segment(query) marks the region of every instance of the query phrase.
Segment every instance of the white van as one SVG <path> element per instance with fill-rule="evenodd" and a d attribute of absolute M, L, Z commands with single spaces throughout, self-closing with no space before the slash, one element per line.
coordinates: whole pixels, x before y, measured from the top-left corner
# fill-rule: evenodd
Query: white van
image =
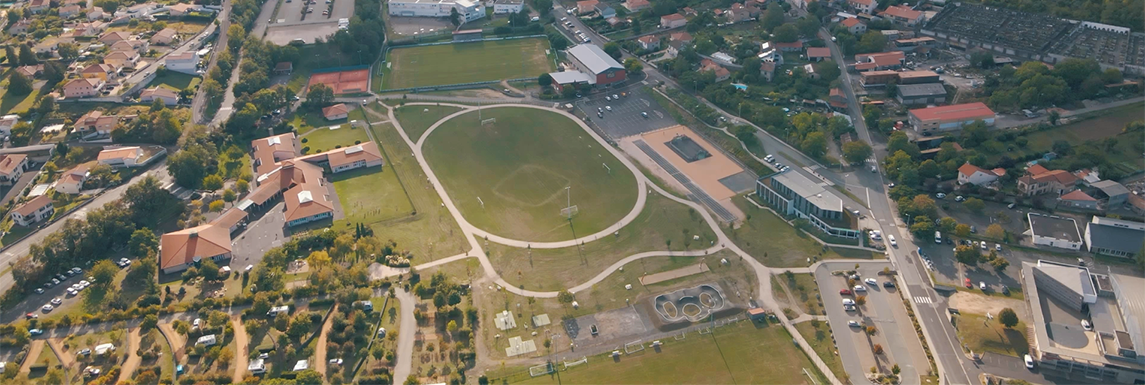
<path fill-rule="evenodd" d="M 274 317 L 278 315 L 280 313 L 287 313 L 291 312 L 289 306 L 280 306 L 276 307 L 273 307 L 270 311 L 266 312 L 269 317 Z"/>
<path fill-rule="evenodd" d="M 938 231 L 936 231 L 935 234 L 935 243 L 937 244 L 941 244 L 942 242 L 941 233 Z"/>

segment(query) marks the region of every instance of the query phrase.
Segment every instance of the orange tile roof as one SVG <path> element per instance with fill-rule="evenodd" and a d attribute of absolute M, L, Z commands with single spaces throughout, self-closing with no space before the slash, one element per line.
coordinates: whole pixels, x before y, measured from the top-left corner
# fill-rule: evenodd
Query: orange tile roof
<path fill-rule="evenodd" d="M 888 15 L 903 18 L 909 20 L 916 20 L 922 16 L 922 12 L 913 10 L 911 8 L 899 5 L 889 7 L 881 14 Z"/>
<path fill-rule="evenodd" d="M 328 156 L 328 162 L 331 168 L 349 164 L 359 161 L 371 162 L 381 160 L 382 156 L 375 142 L 371 141 L 362 144 L 341 149 L 337 149 L 325 152 Z"/>
<path fill-rule="evenodd" d="M 24 217 L 28 217 L 41 208 L 52 204 L 52 199 L 47 194 L 36 197 L 16 208 L 14 211 Z"/>
<path fill-rule="evenodd" d="M 135 159 L 138 155 L 139 147 L 131 146 L 133 147 L 126 147 L 107 149 L 104 150 L 99 153 L 97 160 L 126 159 Z"/>
<path fill-rule="evenodd" d="M 675 14 L 666 15 L 661 17 L 662 22 L 663 21 L 670 21 L 683 20 L 684 16 L 678 13 L 673 13 Z"/>
<path fill-rule="evenodd" d="M 965 163 L 957 169 L 959 173 L 967 176 L 971 176 L 977 172 L 981 172 L 985 174 L 990 175 L 997 176 L 997 174 L 990 170 L 987 170 L 976 166 L 969 163 Z"/>
<path fill-rule="evenodd" d="M 832 56 L 829 48 L 825 47 L 809 47 L 807 50 L 807 58 L 829 58 Z"/>
<path fill-rule="evenodd" d="M 926 121 L 933 120 L 956 121 L 963 121 L 971 119 L 986 119 L 996 117 L 995 113 L 983 103 L 979 102 L 970 103 L 929 108 L 923 108 L 910 110 L 909 113 L 921 120 Z"/>
<path fill-rule="evenodd" d="M 848 28 L 850 28 L 861 23 L 857 18 L 848 18 L 839 23 Z"/>
<path fill-rule="evenodd" d="M 161 238 L 161 255 L 160 268 L 168 268 L 193 262 L 195 257 L 202 259 L 226 254 L 232 251 L 228 228 L 210 224 L 206 224 L 195 227 L 164 234 Z"/>
<path fill-rule="evenodd" d="M 1036 175 L 1042 174 L 1050 171 L 1043 166 L 1039 164 L 1034 164 L 1026 169 L 1026 173 L 1031 176 Z"/>
<path fill-rule="evenodd" d="M 1082 201 L 1096 201 L 1096 199 L 1083 192 L 1080 190 L 1075 190 L 1071 192 L 1060 197 L 1061 200 Z"/>
<path fill-rule="evenodd" d="M 229 229 L 247 217 L 247 212 L 236 207 L 232 207 L 221 215 L 210 222 L 210 224 Z"/>
<path fill-rule="evenodd" d="M 344 104 L 341 103 L 329 106 L 322 109 L 323 116 L 328 119 L 332 116 L 342 115 L 348 113 L 348 107 Z"/>
<path fill-rule="evenodd" d="M 23 154 L 10 154 L 6 155 L 0 156 L 0 174 L 7 175 L 11 175 L 27 158 L 27 156 Z"/>
<path fill-rule="evenodd" d="M 305 218 L 333 211 L 333 204 L 327 197 L 327 192 L 325 187 L 318 183 L 309 183 L 295 186 L 289 190 L 283 195 L 286 202 L 286 211 L 284 215 L 287 222 Z"/>

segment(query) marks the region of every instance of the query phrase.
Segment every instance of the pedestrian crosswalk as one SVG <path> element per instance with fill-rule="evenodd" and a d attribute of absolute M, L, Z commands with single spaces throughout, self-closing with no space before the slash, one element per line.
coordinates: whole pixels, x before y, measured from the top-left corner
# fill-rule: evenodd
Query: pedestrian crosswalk
<path fill-rule="evenodd" d="M 930 297 L 926 296 L 918 296 L 914 297 L 914 302 L 918 304 L 929 304 L 933 303 Z"/>

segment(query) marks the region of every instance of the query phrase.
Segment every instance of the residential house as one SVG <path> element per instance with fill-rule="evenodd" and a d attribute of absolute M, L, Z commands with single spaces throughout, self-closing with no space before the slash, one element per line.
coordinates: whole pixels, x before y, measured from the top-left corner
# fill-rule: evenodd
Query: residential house
<path fill-rule="evenodd" d="M 900 5 L 896 5 L 887 8 L 887 9 L 878 15 L 882 17 L 893 21 L 893 22 L 910 26 L 914 26 L 923 20 L 923 12 L 914 10 L 907 6 Z"/>
<path fill-rule="evenodd" d="M 32 0 L 26 4 L 28 4 L 24 9 L 25 11 L 33 14 L 37 14 L 45 12 L 49 9 L 51 4 L 49 0 Z"/>
<path fill-rule="evenodd" d="M 760 53 L 756 56 L 763 62 L 773 62 L 781 66 L 784 62 L 784 59 L 780 50 L 776 47 L 775 43 L 769 42 L 763 42 L 761 45 Z"/>
<path fill-rule="evenodd" d="M 871 14 L 876 7 L 877 9 L 878 3 L 876 0 L 847 0 L 847 4 L 858 13 L 862 13 Z"/>
<path fill-rule="evenodd" d="M 660 18 L 660 27 L 665 29 L 670 28 L 674 28 L 681 27 L 686 25 L 687 21 L 684 16 L 678 13 L 673 14 L 665 15 Z"/>
<path fill-rule="evenodd" d="M 232 247 L 230 233 L 227 228 L 213 224 L 206 224 L 165 234 L 161 236 L 160 259 L 161 257 L 159 268 L 166 274 L 177 273 L 197 264 L 206 259 L 210 259 L 217 262 L 230 259 L 232 255 Z"/>
<path fill-rule="evenodd" d="M 83 78 L 98 79 L 105 82 L 115 77 L 117 72 L 116 68 L 110 64 L 91 64 L 81 70 L 80 74 Z"/>
<path fill-rule="evenodd" d="M 775 47 L 782 52 L 802 52 L 804 47 L 803 41 L 799 40 L 795 40 L 797 41 L 786 43 L 774 43 Z"/>
<path fill-rule="evenodd" d="M 199 11 L 203 8 L 198 5 L 187 3 L 179 3 L 167 7 L 170 16 L 175 17 L 181 17 L 186 15 L 192 12 Z"/>
<path fill-rule="evenodd" d="M 730 71 L 716 63 L 716 62 L 710 59 L 701 59 L 701 65 L 700 72 L 706 72 L 710 71 L 715 74 L 715 78 L 717 82 L 725 80 L 730 78 Z"/>
<path fill-rule="evenodd" d="M 809 78 L 814 79 L 819 79 L 820 75 L 815 71 L 815 68 L 813 64 L 808 63 L 808 64 L 803 65 L 803 71 Z"/>
<path fill-rule="evenodd" d="M 651 51 L 658 50 L 660 45 L 660 39 L 653 35 L 641 36 L 643 37 L 638 38 L 638 43 L 642 49 Z"/>
<path fill-rule="evenodd" d="M 158 32 L 157 32 L 151 36 L 151 44 L 159 46 L 168 46 L 175 42 L 175 38 L 179 37 L 179 33 L 172 28 L 166 28 Z"/>
<path fill-rule="evenodd" d="M 859 35 L 864 34 L 867 30 L 866 24 L 861 21 L 857 18 L 849 18 L 841 21 L 840 25 L 844 26 L 849 32 L 855 35 Z"/>
<path fill-rule="evenodd" d="M 119 41 L 129 40 L 131 37 L 130 33 L 123 31 L 116 31 L 114 32 L 107 32 L 100 36 L 99 41 L 105 45 L 110 46 Z"/>
<path fill-rule="evenodd" d="M 616 28 L 620 28 L 627 25 L 627 19 L 623 19 L 613 16 L 606 19 L 606 21 L 611 27 Z"/>
<path fill-rule="evenodd" d="M 69 18 L 73 16 L 78 15 L 82 11 L 82 7 L 78 5 L 67 5 L 59 9 L 59 16 L 62 18 Z"/>
<path fill-rule="evenodd" d="M 0 134 L 6 137 L 11 135 L 11 131 L 14 126 L 18 123 L 20 118 L 19 115 L 11 114 L 0 117 Z"/>
<path fill-rule="evenodd" d="M 137 52 L 131 51 L 117 51 L 109 54 L 104 57 L 104 63 L 109 64 L 118 68 L 129 67 L 133 67 L 140 56 Z"/>
<path fill-rule="evenodd" d="M 12 26 L 8 28 L 8 33 L 13 36 L 26 33 L 28 28 L 31 24 L 31 19 L 22 19 L 12 24 Z"/>
<path fill-rule="evenodd" d="M 776 62 L 765 61 L 761 62 L 760 71 L 761 76 L 769 82 L 773 80 L 774 74 L 776 67 Z"/>
<path fill-rule="evenodd" d="M 63 93 L 65 98 L 81 98 L 98 96 L 105 83 L 103 80 L 90 78 L 81 78 L 79 79 L 73 79 L 66 83 L 63 88 Z"/>
<path fill-rule="evenodd" d="M 86 17 L 89 21 L 93 21 L 101 19 L 104 19 L 107 15 L 102 9 L 98 7 L 94 7 L 86 12 Z"/>
<path fill-rule="evenodd" d="M 1096 169 L 1082 169 L 1074 172 L 1073 174 L 1078 178 L 1082 185 L 1088 187 L 1095 183 L 1100 181 L 1100 172 Z"/>
<path fill-rule="evenodd" d="M 120 116 L 110 115 L 103 115 L 103 112 L 98 110 L 91 110 L 76 120 L 73 127 L 77 132 L 84 133 L 88 133 L 95 132 L 102 135 L 110 135 L 110 132 L 116 127 L 120 120 Z"/>
<path fill-rule="evenodd" d="M 23 204 L 17 207 L 12 211 L 10 216 L 17 225 L 28 227 L 37 222 L 50 219 L 54 211 L 52 199 L 48 194 L 38 196 Z"/>
<path fill-rule="evenodd" d="M 749 20 L 753 17 L 750 10 L 741 3 L 734 3 L 725 13 L 726 18 L 729 22 L 736 23 L 743 22 Z"/>
<path fill-rule="evenodd" d="M 34 65 L 28 65 L 17 67 L 16 71 L 27 78 L 32 79 L 40 77 L 42 74 L 44 66 L 43 64 L 38 64 Z"/>
<path fill-rule="evenodd" d="M 198 70 L 198 64 L 200 63 L 201 59 L 196 52 L 185 52 L 181 54 L 172 54 L 167 56 L 164 60 L 164 65 L 168 70 L 187 74 L 196 75 Z"/>
<path fill-rule="evenodd" d="M 668 54 L 673 56 L 678 56 L 682 50 L 691 44 L 680 41 L 670 41 L 667 50 Z"/>
<path fill-rule="evenodd" d="M 143 151 L 141 147 L 132 146 L 130 147 L 123 147 L 107 148 L 101 151 L 97 158 L 100 164 L 108 165 L 114 168 L 125 168 L 138 166 L 143 156 Z"/>
<path fill-rule="evenodd" d="M 99 36 L 107 28 L 107 24 L 101 21 L 91 21 L 93 22 L 88 22 L 76 24 L 73 28 L 71 35 L 74 38 L 82 38 Z"/>
<path fill-rule="evenodd" d="M 896 70 L 902 67 L 905 61 L 905 54 L 901 51 L 886 52 L 867 54 L 859 54 L 855 55 L 855 59 L 856 63 L 851 66 L 857 72 L 887 70 Z"/>
<path fill-rule="evenodd" d="M 110 47 L 110 52 L 125 52 L 129 54 L 134 53 L 142 54 L 147 52 L 149 48 L 148 42 L 144 40 L 132 39 L 114 42 Z"/>
<path fill-rule="evenodd" d="M 594 11 L 596 5 L 600 2 L 597 0 L 585 0 L 577 2 L 577 14 L 580 15 L 588 14 Z"/>
<path fill-rule="evenodd" d="M 293 67 L 292 62 L 284 61 L 285 62 L 280 62 L 276 64 L 274 71 L 273 71 L 275 75 L 289 75 L 293 72 Z"/>
<path fill-rule="evenodd" d="M 669 35 L 671 42 L 679 41 L 683 43 L 692 43 L 694 39 L 688 32 L 677 32 Z"/>
<path fill-rule="evenodd" d="M 1051 192 L 1058 195 L 1061 195 L 1073 190 L 1078 182 L 1078 178 L 1069 172 L 1062 170 L 1049 170 L 1039 164 L 1034 164 L 1026 169 L 1025 175 L 1018 179 L 1018 188 L 1021 193 L 1026 196 L 1033 196 Z"/>
<path fill-rule="evenodd" d="M 57 192 L 66 194 L 77 195 L 83 190 L 83 185 L 90 175 L 89 166 L 81 164 L 63 173 L 57 181 L 54 188 Z"/>
<path fill-rule="evenodd" d="M 843 91 L 839 88 L 832 88 L 829 93 L 828 103 L 833 109 L 840 110 L 845 110 L 848 105 L 848 100 L 846 96 Z"/>
<path fill-rule="evenodd" d="M 608 19 L 616 17 L 616 11 L 612 7 L 605 3 L 598 2 L 593 8 L 598 14 L 601 18 Z"/>
<path fill-rule="evenodd" d="M 114 13 L 117 16 L 124 16 L 130 18 L 139 18 L 149 16 L 153 13 L 163 9 L 164 7 L 154 2 L 148 2 L 141 4 L 137 4 L 126 8 L 122 8 Z"/>
<path fill-rule="evenodd" d="M 650 2 L 647 0 L 627 0 L 623 5 L 628 11 L 633 12 L 637 12 L 650 7 Z"/>
<path fill-rule="evenodd" d="M 58 47 L 62 40 L 58 37 L 49 37 L 42 40 L 38 43 L 34 45 L 33 50 L 34 53 L 40 56 L 59 57 L 58 51 Z"/>
<path fill-rule="evenodd" d="M 10 186 L 16 183 L 27 169 L 30 163 L 26 154 L 8 154 L 0 156 L 0 185 Z"/>
<path fill-rule="evenodd" d="M 808 47 L 806 53 L 808 60 L 818 62 L 827 59 L 828 61 L 832 57 L 830 49 L 826 47 Z"/>
<path fill-rule="evenodd" d="M 161 100 L 166 105 L 170 106 L 177 105 L 179 101 L 179 97 L 178 93 L 166 88 L 156 86 L 142 91 L 140 95 L 140 101 L 146 103 L 152 103 L 156 100 Z"/>
<path fill-rule="evenodd" d="M 323 108 L 322 111 L 323 115 L 326 120 L 334 120 L 347 119 L 348 115 L 348 107 L 344 104 L 340 103 Z"/>
<path fill-rule="evenodd" d="M 1061 196 L 1058 199 L 1058 207 L 1063 207 L 1086 210 L 1098 210 L 1098 201 L 1094 198 L 1080 190 L 1076 190 Z"/>
<path fill-rule="evenodd" d="M 978 186 L 988 186 L 992 184 L 1001 176 L 1005 175 L 1005 170 L 1001 168 L 996 168 L 992 170 L 983 169 L 967 162 L 958 169 L 958 182 L 960 185 L 971 184 Z"/>

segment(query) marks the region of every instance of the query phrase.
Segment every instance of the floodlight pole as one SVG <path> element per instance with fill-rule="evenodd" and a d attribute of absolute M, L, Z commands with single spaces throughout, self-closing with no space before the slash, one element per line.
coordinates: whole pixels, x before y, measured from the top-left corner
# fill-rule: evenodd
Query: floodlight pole
<path fill-rule="evenodd" d="M 566 208 L 567 212 L 568 220 L 571 221 L 571 186 L 566 186 L 566 193 L 567 199 Z"/>

